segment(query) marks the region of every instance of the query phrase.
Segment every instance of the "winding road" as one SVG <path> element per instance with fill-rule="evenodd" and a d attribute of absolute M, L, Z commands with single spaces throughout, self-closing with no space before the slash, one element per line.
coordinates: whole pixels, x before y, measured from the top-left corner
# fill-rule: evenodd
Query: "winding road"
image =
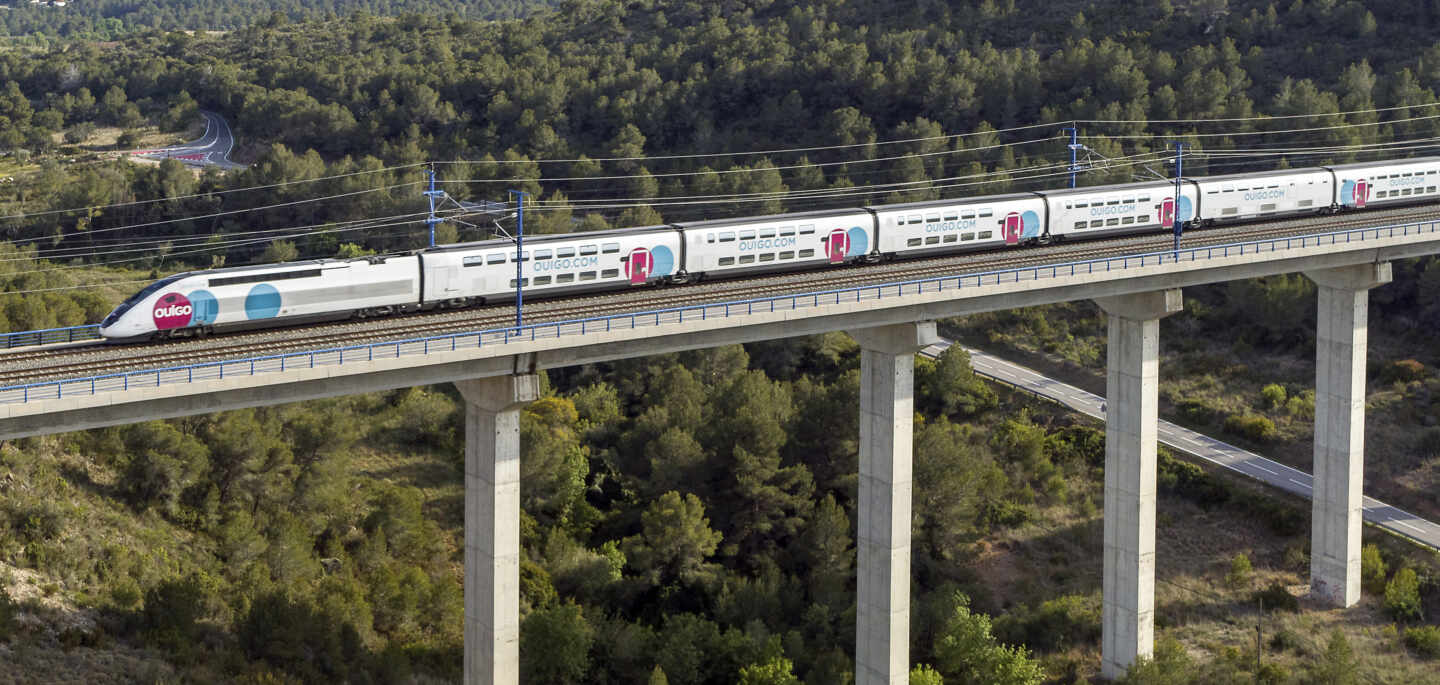
<path fill-rule="evenodd" d="M 234 137 L 228 124 L 223 117 L 213 112 L 201 111 L 206 123 L 206 130 L 199 139 L 176 146 L 167 148 L 132 150 L 129 155 L 150 159 L 173 159 L 189 165 L 199 166 L 214 165 L 226 170 L 244 168 L 246 165 L 232 162 L 228 157 L 234 146 Z"/>

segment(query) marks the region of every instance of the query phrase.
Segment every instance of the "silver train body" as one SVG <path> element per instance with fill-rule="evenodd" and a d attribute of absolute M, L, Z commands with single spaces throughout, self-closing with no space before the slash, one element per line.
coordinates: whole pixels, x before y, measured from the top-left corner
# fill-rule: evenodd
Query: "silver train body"
<path fill-rule="evenodd" d="M 591 232 L 527 237 L 522 254 L 506 239 L 441 246 L 395 256 L 319 260 L 180 273 L 155 282 L 121 304 L 103 320 L 99 331 L 106 339 L 120 341 L 160 338 L 467 305 L 513 299 L 518 281 L 527 297 L 545 297 L 774 272 L 832 268 L 856 263 L 1028 245 L 1117 234 L 1170 231 L 1175 218 L 1190 226 L 1440 201 L 1440 158 L 1413 159 L 1183 179 L 1177 202 L 1174 181 L 1158 181 L 676 224 Z"/>

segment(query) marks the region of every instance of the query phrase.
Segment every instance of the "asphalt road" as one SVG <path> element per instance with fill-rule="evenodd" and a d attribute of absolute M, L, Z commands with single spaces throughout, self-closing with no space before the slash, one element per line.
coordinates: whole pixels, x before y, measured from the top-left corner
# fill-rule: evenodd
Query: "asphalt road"
<path fill-rule="evenodd" d="M 1158 423 L 1158 441 L 1164 444 L 1307 499 L 1312 495 L 1312 476 L 1306 473 L 1161 419 Z M 971 356 L 972 367 L 977 374 L 1017 387 L 1060 403 L 1076 411 L 1103 421 L 1106 407 L 1104 398 L 1042 375 L 1027 368 L 974 349 L 967 348 Z M 1363 517 L 1366 522 L 1434 549 L 1440 549 L 1440 525 L 1434 523 L 1367 496 L 1364 500 Z M 927 356 L 937 356 L 952 343 L 945 341 L 921 351 Z"/>
<path fill-rule="evenodd" d="M 228 157 L 234 146 L 234 138 L 230 128 L 224 118 L 213 112 L 201 111 L 207 123 L 205 131 L 199 139 L 175 147 L 131 151 L 130 155 L 154 159 L 175 159 L 186 164 L 198 166 L 212 165 L 227 169 L 237 169 L 246 166 L 231 161 Z"/>

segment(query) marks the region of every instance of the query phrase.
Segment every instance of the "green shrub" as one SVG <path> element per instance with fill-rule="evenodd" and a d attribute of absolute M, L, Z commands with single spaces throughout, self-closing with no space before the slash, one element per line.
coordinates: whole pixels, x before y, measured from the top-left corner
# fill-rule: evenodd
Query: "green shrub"
<path fill-rule="evenodd" d="M 1249 584 L 1253 573 L 1253 566 L 1247 555 L 1238 552 L 1232 559 L 1229 570 L 1226 576 L 1226 584 L 1232 589 L 1238 590 Z"/>
<path fill-rule="evenodd" d="M 1277 651 L 1299 651 L 1303 643 L 1300 635 L 1290 628 L 1282 628 L 1273 635 L 1269 642 L 1270 648 Z"/>
<path fill-rule="evenodd" d="M 1264 386 L 1261 391 L 1262 408 L 1266 410 L 1275 410 L 1285 405 L 1287 398 L 1287 393 L 1284 387 L 1278 384 L 1271 384 Z"/>
<path fill-rule="evenodd" d="M 1225 430 L 1234 434 L 1241 435 L 1253 441 L 1261 442 L 1275 439 L 1279 435 L 1273 422 L 1266 417 L 1254 414 L 1236 414 L 1228 417 L 1225 421 Z"/>
<path fill-rule="evenodd" d="M 1398 382 L 1407 383 L 1412 381 L 1421 380 L 1427 375 L 1425 365 L 1415 359 L 1406 359 L 1393 362 L 1384 366 L 1380 374 L 1380 379 L 1384 382 Z"/>
<path fill-rule="evenodd" d="M 0 584 L 0 640 L 7 641 L 13 633 L 15 626 L 15 618 L 18 611 L 17 607 L 4 587 Z"/>
<path fill-rule="evenodd" d="M 1300 394 L 1290 397 L 1287 401 L 1285 407 L 1286 413 L 1292 417 L 1304 419 L 1313 419 L 1315 412 L 1315 399 L 1313 390 L 1307 390 Z"/>
<path fill-rule="evenodd" d="M 1440 658 L 1440 627 L 1430 625 L 1405 629 L 1405 644 L 1426 658 L 1435 659 Z"/>
<path fill-rule="evenodd" d="M 994 635 L 1002 642 L 1012 644 L 1024 644 L 1037 651 L 1053 651 L 1075 645 L 1096 644 L 1100 637 L 1100 604 L 1089 597 L 1078 595 L 1065 595 L 1042 603 L 1035 607 L 1024 606 L 1013 609 L 996 619 L 993 625 Z"/>
<path fill-rule="evenodd" d="M 1365 591 L 1378 596 L 1384 594 L 1388 569 L 1377 545 L 1372 544 L 1362 547 L 1361 572 L 1362 586 Z"/>
<path fill-rule="evenodd" d="M 1298 612 L 1300 608 L 1299 600 L 1292 594 L 1280 582 L 1276 581 L 1267 586 L 1264 590 L 1258 591 L 1252 595 L 1252 601 L 1262 602 L 1266 611 L 1284 611 L 1292 613 Z"/>
<path fill-rule="evenodd" d="M 1419 591 L 1419 580 L 1415 571 L 1410 568 L 1405 568 L 1398 571 L 1385 587 L 1385 608 L 1397 619 L 1402 620 L 1421 619 L 1421 605 Z"/>

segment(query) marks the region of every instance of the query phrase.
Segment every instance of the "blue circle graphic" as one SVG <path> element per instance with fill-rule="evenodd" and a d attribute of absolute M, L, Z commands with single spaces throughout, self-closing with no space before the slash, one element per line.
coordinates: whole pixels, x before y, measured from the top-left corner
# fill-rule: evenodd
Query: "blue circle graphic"
<path fill-rule="evenodd" d="M 217 298 L 210 292 L 202 289 L 190 293 L 188 297 L 192 306 L 192 315 L 189 326 L 213 324 L 218 317 L 219 305 Z"/>
<path fill-rule="evenodd" d="M 1040 221 L 1037 212 L 1027 210 L 1021 214 L 1021 219 L 1023 227 L 1023 238 L 1034 238 L 1039 236 L 1040 232 Z"/>
<path fill-rule="evenodd" d="M 281 296 L 274 286 L 262 283 L 253 287 L 245 298 L 245 308 L 247 317 L 253 319 L 272 318 L 278 314 L 281 306 Z"/>
<path fill-rule="evenodd" d="M 849 244 L 846 256 L 853 257 L 864 256 L 868 251 L 868 235 L 865 229 L 857 226 L 849 229 L 847 233 Z"/>
<path fill-rule="evenodd" d="M 1177 218 L 1181 221 L 1189 221 L 1193 216 L 1193 206 L 1191 201 L 1188 197 L 1180 196 L 1177 212 Z"/>
<path fill-rule="evenodd" d="M 663 246 L 657 246 L 650 249 L 651 261 L 651 269 L 650 276 L 655 277 L 667 276 L 673 273 L 675 266 L 675 261 L 673 252 L 667 247 Z"/>

